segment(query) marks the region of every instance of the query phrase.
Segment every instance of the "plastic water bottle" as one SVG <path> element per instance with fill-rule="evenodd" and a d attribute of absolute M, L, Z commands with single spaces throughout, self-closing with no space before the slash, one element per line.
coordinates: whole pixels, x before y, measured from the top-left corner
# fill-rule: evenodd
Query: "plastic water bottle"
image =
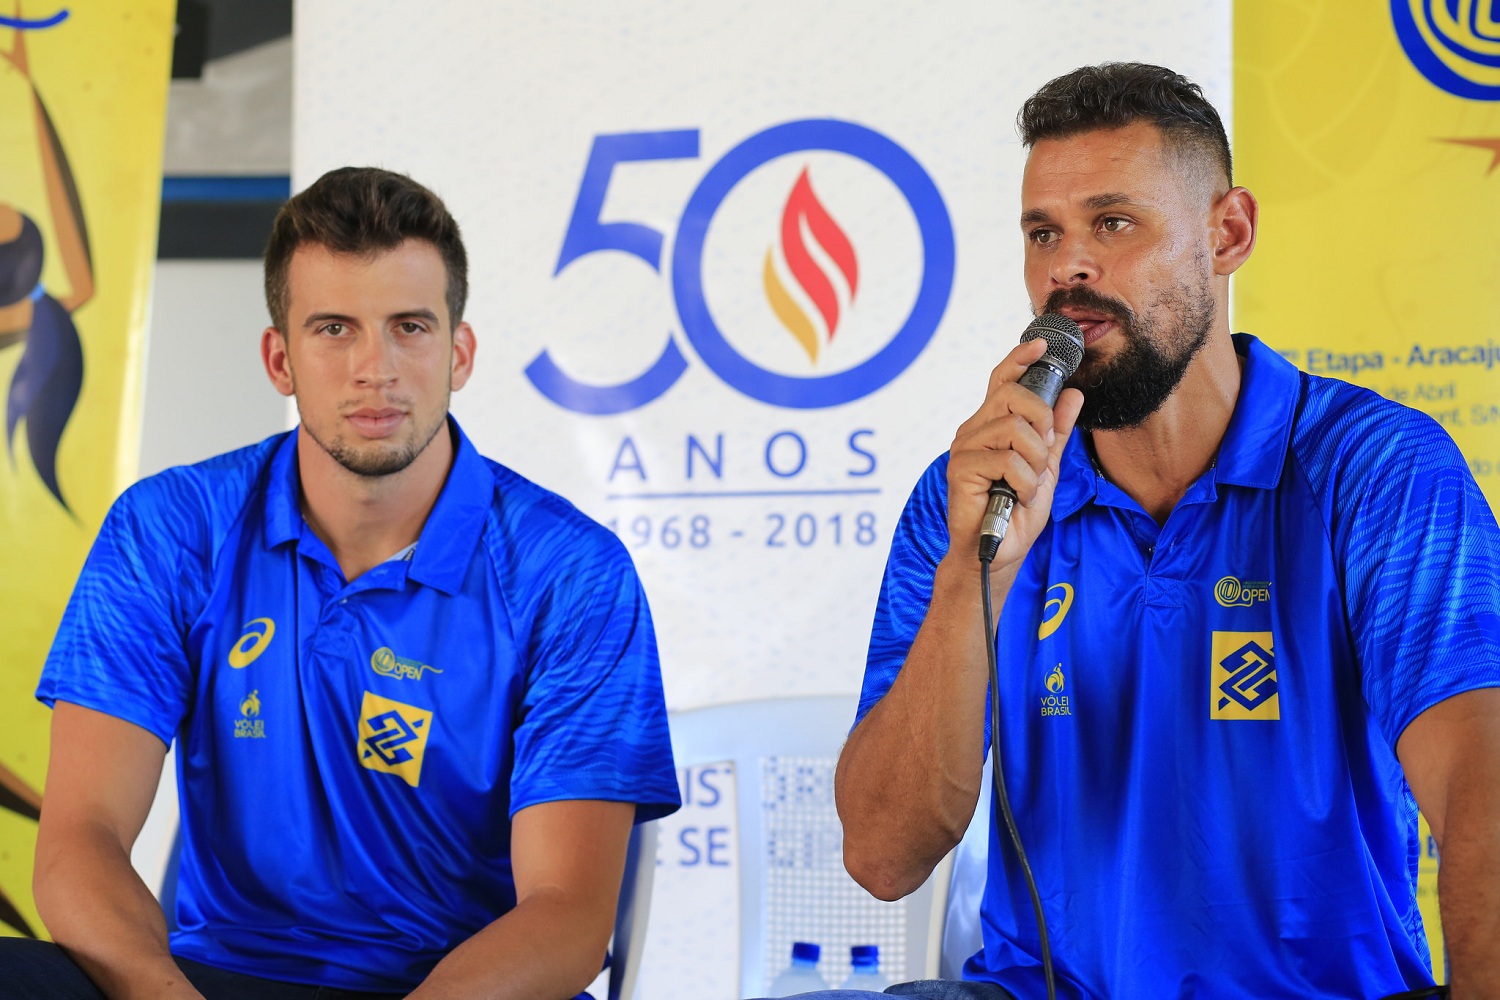
<path fill-rule="evenodd" d="M 851 948 L 852 971 L 841 988 L 849 990 L 862 990 L 881 993 L 891 984 L 879 972 L 879 953 L 877 945 L 856 945 Z"/>
<path fill-rule="evenodd" d="M 816 943 L 795 942 L 792 947 L 791 964 L 774 979 L 769 993 L 769 997 L 784 997 L 809 992 L 827 990 L 828 986 L 817 970 L 821 949 Z"/>

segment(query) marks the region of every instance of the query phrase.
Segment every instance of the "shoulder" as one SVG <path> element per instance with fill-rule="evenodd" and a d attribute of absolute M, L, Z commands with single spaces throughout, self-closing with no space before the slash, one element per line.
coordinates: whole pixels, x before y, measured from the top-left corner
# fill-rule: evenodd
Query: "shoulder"
<path fill-rule="evenodd" d="M 1301 385 L 1291 444 L 1296 458 L 1316 491 L 1340 493 L 1447 474 L 1467 479 L 1465 462 L 1454 441 L 1438 422 L 1426 414 L 1390 400 L 1368 389 L 1333 379 L 1300 373 Z"/>
<path fill-rule="evenodd" d="M 288 434 L 282 433 L 258 443 L 190 465 L 174 467 L 145 478 L 130 486 L 112 506 L 107 523 L 130 531 L 145 543 L 210 550 L 238 519 L 246 505 L 262 486 L 271 457 Z"/>
<path fill-rule="evenodd" d="M 947 479 L 947 471 L 949 463 L 949 453 L 945 451 L 929 463 L 915 484 L 907 503 L 908 511 L 931 508 L 935 505 L 940 512 L 946 508 L 948 490 Z"/>
<path fill-rule="evenodd" d="M 600 567 L 611 564 L 634 568 L 623 545 L 612 531 L 583 513 L 570 501 L 498 462 L 487 458 L 483 460 L 494 475 L 494 486 L 485 537 L 492 559 L 525 570 L 527 577 L 555 577 L 582 566 Z"/>

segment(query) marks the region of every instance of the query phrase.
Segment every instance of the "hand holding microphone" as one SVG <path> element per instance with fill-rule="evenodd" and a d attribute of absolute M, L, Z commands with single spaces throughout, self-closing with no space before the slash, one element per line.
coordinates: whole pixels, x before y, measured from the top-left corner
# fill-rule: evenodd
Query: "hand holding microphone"
<path fill-rule="evenodd" d="M 1074 322 L 1059 314 L 1049 313 L 1036 317 L 1022 335 L 1021 343 L 994 371 L 984 405 L 959 430 L 950 453 L 949 484 L 952 545 L 964 545 L 974 529 L 970 505 L 980 488 L 987 492 L 987 505 L 979 527 L 979 558 L 987 564 L 996 556 L 1006 535 L 1016 506 L 1030 507 L 1045 488 L 1044 504 L 1014 548 L 1018 558 L 1045 522 L 1061 452 L 1075 420 L 1082 397 L 1075 390 L 1053 417 L 1066 379 L 1076 371 L 1084 355 L 1081 331 Z M 1050 444 L 1045 439 L 1049 429 L 1057 435 Z M 1039 355 L 1036 340 L 1044 341 L 1044 350 Z M 1050 483 L 1043 477 L 1051 471 Z"/>

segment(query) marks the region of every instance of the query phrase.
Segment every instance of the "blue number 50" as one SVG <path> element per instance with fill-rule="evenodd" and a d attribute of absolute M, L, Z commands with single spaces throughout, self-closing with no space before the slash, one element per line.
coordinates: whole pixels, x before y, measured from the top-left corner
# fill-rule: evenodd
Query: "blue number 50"
<path fill-rule="evenodd" d="M 577 259 L 593 253 L 615 251 L 638 257 L 659 272 L 663 236 L 659 230 L 637 222 L 605 222 L 600 218 L 610 180 L 617 164 L 636 161 L 692 159 L 699 155 L 699 132 L 695 130 L 596 135 L 583 176 L 553 276 L 557 275 Z M 524 370 L 535 387 L 554 402 L 573 411 L 599 415 L 627 412 L 655 399 L 672 386 L 688 365 L 670 333 L 662 353 L 643 374 L 628 382 L 609 386 L 590 385 L 573 379 L 558 366 L 545 349 Z"/>

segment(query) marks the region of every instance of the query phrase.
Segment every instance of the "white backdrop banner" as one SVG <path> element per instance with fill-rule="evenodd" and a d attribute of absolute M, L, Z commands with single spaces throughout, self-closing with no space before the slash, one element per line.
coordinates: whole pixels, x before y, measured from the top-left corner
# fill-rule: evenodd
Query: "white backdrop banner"
<path fill-rule="evenodd" d="M 890 533 L 913 483 L 982 399 L 989 368 L 1012 347 L 1031 316 L 1021 281 L 1018 191 L 1024 156 L 1012 124 L 1021 101 L 1044 81 L 1084 63 L 1130 59 L 1170 65 L 1199 82 L 1227 119 L 1230 106 L 1230 0 L 1085 0 L 1060 6 L 1011 0 L 704 3 L 699 0 L 417 5 L 385 0 L 299 0 L 295 30 L 294 186 L 300 188 L 333 166 L 371 163 L 407 172 L 442 195 L 462 225 L 471 258 L 471 320 L 479 340 L 477 372 L 453 408 L 480 450 L 566 497 L 626 540 L 653 605 L 670 708 L 790 694 L 848 694 L 851 714 Z M 697 807 L 681 823 L 700 825 L 686 840 L 668 823 L 648 953 L 643 988 L 649 999 L 734 995 L 732 894 L 714 923 L 685 869 L 703 867 L 708 885 L 732 887 L 727 852 L 714 850 Z"/>

